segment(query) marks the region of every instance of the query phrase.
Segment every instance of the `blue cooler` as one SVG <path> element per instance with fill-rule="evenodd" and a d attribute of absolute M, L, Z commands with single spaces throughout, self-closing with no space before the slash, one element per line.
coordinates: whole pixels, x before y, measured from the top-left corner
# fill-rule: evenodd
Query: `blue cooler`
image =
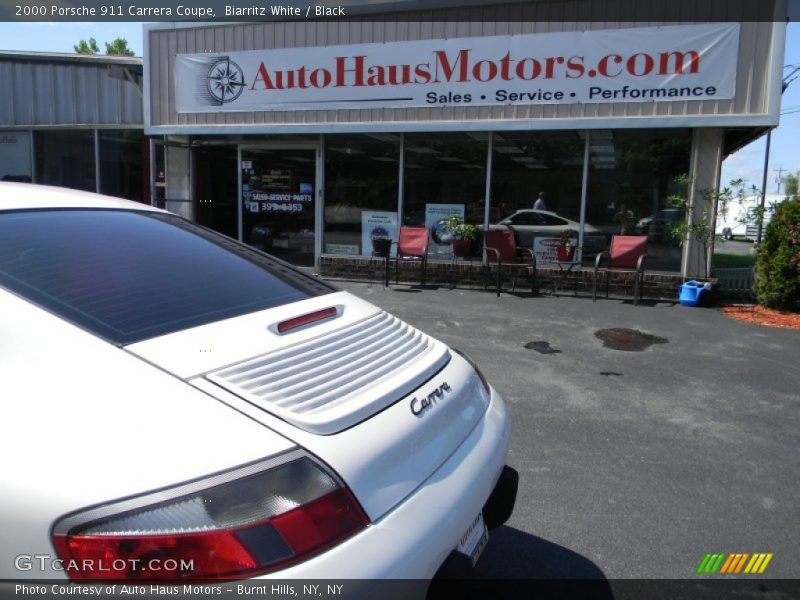
<path fill-rule="evenodd" d="M 699 304 L 701 296 L 705 289 L 704 284 L 693 280 L 684 283 L 680 288 L 679 297 L 679 301 L 681 305 L 695 307 Z"/>

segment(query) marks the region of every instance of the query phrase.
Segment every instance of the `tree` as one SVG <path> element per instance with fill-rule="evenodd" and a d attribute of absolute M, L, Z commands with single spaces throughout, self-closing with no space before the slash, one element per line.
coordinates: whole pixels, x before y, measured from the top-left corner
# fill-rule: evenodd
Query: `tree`
<path fill-rule="evenodd" d="M 800 311 L 800 198 L 786 199 L 777 205 L 758 251 L 756 267 L 756 290 L 758 303 L 773 308 Z"/>
<path fill-rule="evenodd" d="M 79 54 L 93 55 L 99 53 L 99 48 L 95 39 L 96 38 L 89 38 L 88 42 L 85 40 L 80 40 L 78 44 L 73 46 L 75 52 Z"/>
<path fill-rule="evenodd" d="M 128 43 L 126 39 L 122 38 L 116 38 L 111 43 L 105 42 L 106 54 L 110 56 L 134 56 L 134 52 L 128 48 Z"/>
<path fill-rule="evenodd" d="M 726 215 L 728 206 L 733 199 L 738 197 L 741 201 L 744 197 L 743 180 L 734 180 L 730 182 L 730 186 L 718 191 L 713 189 L 696 189 L 693 202 L 689 200 L 689 188 L 695 181 L 685 173 L 675 178 L 675 182 L 679 187 L 679 192 L 666 198 L 673 207 L 684 209 L 686 215 L 685 219 L 672 225 L 670 229 L 671 236 L 681 245 L 691 238 L 699 244 L 704 259 L 702 263 L 705 278 L 709 277 L 710 252 L 714 241 L 721 241 L 723 237 L 715 233 L 714 209 L 716 206 L 717 214 Z M 699 205 L 695 215 L 695 204 Z"/>
<path fill-rule="evenodd" d="M 791 197 L 798 197 L 798 174 L 788 174 L 784 179 L 786 196 Z"/>

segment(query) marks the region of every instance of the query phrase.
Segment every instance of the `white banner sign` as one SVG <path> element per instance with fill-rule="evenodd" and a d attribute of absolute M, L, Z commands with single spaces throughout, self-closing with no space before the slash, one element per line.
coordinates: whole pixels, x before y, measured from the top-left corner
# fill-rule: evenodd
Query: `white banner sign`
<path fill-rule="evenodd" d="M 560 239 L 557 237 L 535 237 L 533 244 L 533 251 L 536 258 L 537 265 L 548 264 L 557 262 L 557 248 L 560 243 Z"/>
<path fill-rule="evenodd" d="M 730 23 L 463 38 L 284 49 L 177 55 L 176 60 L 176 104 L 178 113 L 273 110 L 379 108 L 426 106 L 507 105 L 643 102 L 679 100 L 730 99 L 734 97 L 740 24 Z"/>

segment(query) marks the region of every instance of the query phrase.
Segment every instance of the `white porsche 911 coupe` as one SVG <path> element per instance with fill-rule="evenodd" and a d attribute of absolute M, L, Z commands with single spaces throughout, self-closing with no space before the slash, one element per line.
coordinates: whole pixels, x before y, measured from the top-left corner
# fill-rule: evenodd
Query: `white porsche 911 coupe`
<path fill-rule="evenodd" d="M 0 580 L 34 579 L 210 581 L 272 576 L 283 578 L 430 578 L 451 561 L 473 564 L 486 542 L 488 530 L 509 518 L 516 498 L 517 474 L 505 465 L 510 427 L 502 400 L 467 357 L 372 305 L 258 251 L 167 212 L 135 203 L 93 194 L 20 183 L 0 183 L 0 445 Z"/>

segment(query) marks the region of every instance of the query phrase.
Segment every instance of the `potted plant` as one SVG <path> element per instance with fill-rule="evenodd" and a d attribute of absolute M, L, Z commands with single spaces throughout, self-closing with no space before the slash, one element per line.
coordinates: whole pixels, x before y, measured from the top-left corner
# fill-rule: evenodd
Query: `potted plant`
<path fill-rule="evenodd" d="M 443 222 L 452 235 L 451 244 L 454 256 L 463 258 L 468 255 L 473 242 L 480 237 L 481 229 L 475 225 L 465 223 L 463 219 L 458 214 L 454 213 Z"/>
<path fill-rule="evenodd" d="M 577 243 L 577 232 L 573 229 L 565 229 L 560 233 L 557 248 L 557 260 L 560 262 L 573 262 Z"/>

